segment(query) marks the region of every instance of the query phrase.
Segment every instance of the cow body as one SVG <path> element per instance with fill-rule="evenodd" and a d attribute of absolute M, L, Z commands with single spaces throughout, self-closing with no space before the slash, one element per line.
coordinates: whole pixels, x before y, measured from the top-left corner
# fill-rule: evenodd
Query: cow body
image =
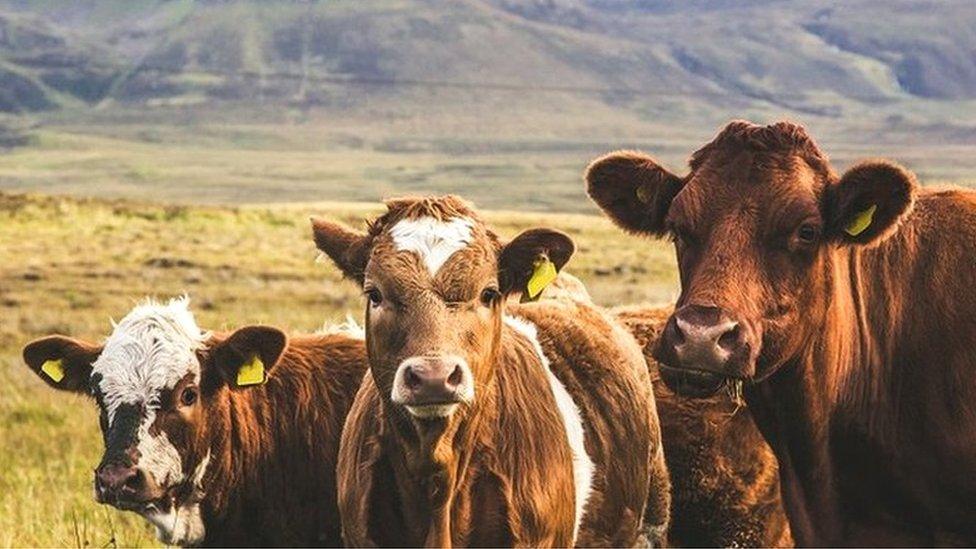
<path fill-rule="evenodd" d="M 746 405 L 724 392 L 705 399 L 693 399 L 681 396 L 668 388 L 661 378 L 657 361 L 652 358 L 651 353 L 671 313 L 671 309 L 643 306 L 613 309 L 615 318 L 625 325 L 644 350 L 656 400 L 667 464 L 672 484 L 672 518 L 668 540 L 678 547 L 790 547 L 793 543 L 786 514 L 781 500 L 779 479 L 775 456 L 758 430 Z"/>
<path fill-rule="evenodd" d="M 661 372 L 670 385 L 697 395 L 707 394 L 729 381 L 745 384 L 745 397 L 759 427 L 778 457 L 784 500 L 799 545 L 976 544 L 976 355 L 969 348 L 976 339 L 976 266 L 976 195 L 969 191 L 919 189 L 911 173 L 885 161 L 863 162 L 837 178 L 824 156 L 801 128 L 787 122 L 763 127 L 735 121 L 693 157 L 687 177 L 674 176 L 640 153 L 615 153 L 592 164 L 588 178 L 591 196 L 625 229 L 642 234 L 671 234 L 675 237 L 683 292 L 656 352 L 668 367 Z"/>
<path fill-rule="evenodd" d="M 821 335 L 812 342 L 808 355 L 796 358 L 762 384 L 747 387 L 745 394 L 763 430 L 784 465 L 784 494 L 793 516 L 808 540 L 840 540 L 851 544 L 904 545 L 971 545 L 976 543 L 976 357 L 969 345 L 976 340 L 976 259 L 976 192 L 921 190 L 912 212 L 896 233 L 876 248 L 838 252 L 835 267 L 844 277 L 838 277 Z"/>
<path fill-rule="evenodd" d="M 336 501 L 335 467 L 342 425 L 366 368 L 363 339 L 344 331 L 288 338 L 276 328 L 252 325 L 228 334 L 209 334 L 198 328 L 184 298 L 164 304 L 148 301 L 125 316 L 102 346 L 59 336 L 49 336 L 29 344 L 24 351 L 25 362 L 55 388 L 90 394 L 98 403 L 106 450 L 95 472 L 95 495 L 100 502 L 138 513 L 156 527 L 159 540 L 167 544 L 218 546 L 341 545 L 340 526 Z"/>
<path fill-rule="evenodd" d="M 649 383 L 645 373 L 637 370 L 639 351 L 632 344 L 618 350 L 626 335 L 617 331 L 596 311 L 568 306 L 538 304 L 509 308 L 497 369 L 496 386 L 482 393 L 491 402 L 472 419 L 473 431 L 456 440 L 450 450 L 464 466 L 455 470 L 449 514 L 451 546 L 571 546 L 577 513 L 573 503 L 582 493 L 587 500 L 576 544 L 583 546 L 619 546 L 632 544 L 644 533 L 637 531 L 651 476 L 644 478 L 651 455 L 656 485 L 649 491 L 664 502 L 653 505 L 660 512 L 667 509 L 667 487 L 659 442 L 656 421 L 649 413 L 636 417 L 628 411 L 646 406 L 642 384 Z M 355 545 L 425 545 L 434 512 L 422 487 L 412 482 L 411 460 L 397 425 L 399 412 L 385 408 L 374 383 L 366 379 L 348 421 L 339 468 L 340 498 L 348 543 Z M 593 479 L 578 479 L 589 486 L 578 493 L 571 464 L 575 448 L 569 443 L 555 392 L 564 386 L 588 435 L 583 442 Z M 657 525 L 662 532 L 668 517 L 659 515 Z M 590 322 L 580 322 L 580 315 L 588 316 Z M 549 368 L 558 381 L 549 379 Z"/>
<path fill-rule="evenodd" d="M 644 542 L 647 535 L 663 543 L 669 505 L 668 482 L 646 366 L 633 338 L 598 310 L 584 304 L 545 302 L 522 305 L 505 304 L 504 297 L 524 287 L 533 266 L 550 259 L 560 268 L 573 251 L 567 236 L 543 230 L 531 230 L 503 246 L 462 200 L 450 198 L 395 201 L 365 236 L 327 222 L 315 221 L 316 241 L 347 274 L 363 282 L 367 296 L 367 344 L 371 374 L 364 382 L 345 426 L 339 461 L 339 503 L 346 543 L 353 545 L 508 546 L 632 545 Z"/>
<path fill-rule="evenodd" d="M 337 334 L 292 337 L 274 372 L 263 387 L 238 392 L 227 390 L 203 413 L 211 428 L 211 459 L 203 485 L 206 495 L 201 503 L 206 534 L 203 546 L 342 546 L 341 531 L 337 505 L 335 469 L 342 426 L 365 371 L 365 353 L 362 339 Z"/>

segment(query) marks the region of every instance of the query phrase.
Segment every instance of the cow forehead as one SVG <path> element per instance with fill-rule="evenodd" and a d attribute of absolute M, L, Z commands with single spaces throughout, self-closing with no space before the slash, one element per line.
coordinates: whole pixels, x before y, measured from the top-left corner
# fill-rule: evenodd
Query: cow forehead
<path fill-rule="evenodd" d="M 457 217 L 446 219 L 440 219 L 430 216 L 411 219 L 402 219 L 389 229 L 388 234 L 396 251 L 412 252 L 420 258 L 433 278 L 453 255 L 469 246 L 475 238 L 474 229 L 477 222 L 467 217 Z"/>
<path fill-rule="evenodd" d="M 197 325 L 185 298 L 162 304 L 150 301 L 136 307 L 115 326 L 98 359 L 93 363 L 92 380 L 98 385 L 94 388 L 111 421 L 120 404 L 143 404 L 148 408 L 156 408 L 161 390 L 172 388 L 189 373 L 199 380 L 200 366 L 195 352 L 203 346 L 207 336 Z"/>
<path fill-rule="evenodd" d="M 752 212 L 759 218 L 765 218 L 769 215 L 779 216 L 786 205 L 802 204 L 805 210 L 816 209 L 820 194 L 826 183 L 801 157 L 793 155 L 744 153 L 739 155 L 718 156 L 706 159 L 688 180 L 687 184 L 675 199 L 676 207 L 671 210 L 678 215 L 695 218 L 712 215 L 740 214 L 744 211 Z"/>
<path fill-rule="evenodd" d="M 812 191 L 824 183 L 822 173 L 817 171 L 799 154 L 777 151 L 766 151 L 734 150 L 728 151 L 716 152 L 701 159 L 689 178 L 689 185 L 696 186 L 728 189 L 736 193 L 746 192 L 755 193 L 774 192 L 786 189 L 795 189 L 799 191 Z"/>

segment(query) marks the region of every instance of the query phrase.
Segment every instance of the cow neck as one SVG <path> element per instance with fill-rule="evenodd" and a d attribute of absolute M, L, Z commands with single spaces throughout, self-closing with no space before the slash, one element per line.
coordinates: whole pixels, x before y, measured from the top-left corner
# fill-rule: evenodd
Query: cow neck
<path fill-rule="evenodd" d="M 257 474 L 261 474 L 260 463 L 266 451 L 279 445 L 272 440 L 278 430 L 266 422 L 270 410 L 281 410 L 294 406 L 294 397 L 284 390 L 281 385 L 272 381 L 260 387 L 254 387 L 235 391 L 223 386 L 213 395 L 211 407 L 204 415 L 207 419 L 206 436 L 210 441 L 211 460 L 204 477 L 203 487 L 206 495 L 204 507 L 208 530 L 212 530 L 211 522 L 218 523 L 224 519 L 224 512 L 230 509 L 233 503 L 241 500 L 239 496 L 252 488 Z M 217 482 L 216 479 L 229 479 L 229 482 Z"/>
<path fill-rule="evenodd" d="M 747 389 L 747 399 L 761 429 L 778 456 L 783 489 L 794 535 L 799 545 L 833 545 L 844 541 L 843 503 L 839 491 L 839 472 L 845 463 L 833 460 L 832 437 L 850 428 L 852 418 L 861 418 L 857 429 L 877 437 L 885 437 L 892 427 L 884 406 L 887 387 L 883 365 L 894 352 L 893 345 L 874 335 L 873 321 L 880 317 L 891 319 L 895 317 L 894 305 L 883 288 L 873 288 L 870 283 L 880 266 L 875 258 L 887 252 L 865 251 L 853 247 L 835 250 L 828 277 L 828 302 L 822 324 L 811 341 L 803 345 L 805 353 L 790 360 L 767 380 Z"/>
<path fill-rule="evenodd" d="M 485 439 L 482 432 L 493 416 L 497 378 L 493 377 L 478 387 L 477 397 L 471 405 L 458 410 L 449 421 L 428 422 L 421 430 L 406 413 L 384 399 L 384 432 L 391 434 L 385 438 L 385 447 L 391 458 L 404 517 L 411 532 L 424 538 L 426 547 L 450 547 L 452 543 L 451 511 L 457 498 L 459 487 L 468 485 L 471 458 L 479 451 L 478 444 Z"/>

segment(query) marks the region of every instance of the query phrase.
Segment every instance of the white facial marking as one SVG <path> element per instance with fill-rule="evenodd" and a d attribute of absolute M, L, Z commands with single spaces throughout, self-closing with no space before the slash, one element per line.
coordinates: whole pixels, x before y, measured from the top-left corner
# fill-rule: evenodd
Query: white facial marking
<path fill-rule="evenodd" d="M 119 322 L 106 342 L 103 351 L 93 365 L 93 376 L 100 376 L 98 388 L 110 427 L 121 404 L 130 404 L 142 407 L 143 413 L 137 432 L 138 467 L 157 484 L 165 488 L 185 481 L 180 455 L 164 431 L 153 435 L 150 431 L 160 406 L 161 391 L 174 388 L 179 381 L 188 374 L 192 374 L 194 382 L 199 382 L 200 365 L 195 352 L 203 346 L 208 335 L 198 327 L 188 307 L 188 298 L 178 298 L 163 304 L 148 300 L 135 308 Z"/>
<path fill-rule="evenodd" d="M 195 352 L 203 347 L 208 335 L 199 328 L 188 308 L 189 300 L 184 297 L 162 304 L 149 300 L 136 307 L 119 322 L 106 342 L 103 351 L 93 365 L 93 376 L 100 376 L 99 387 L 110 425 L 119 404 L 146 404 L 147 411 L 158 408 L 160 392 L 164 389 L 172 389 L 187 373 L 192 373 L 195 381 L 199 380 L 200 366 Z"/>
<path fill-rule="evenodd" d="M 389 231 L 398 251 L 414 251 L 422 260 L 433 277 L 451 256 L 458 251 L 465 248 L 470 242 L 474 221 L 465 217 L 454 218 L 448 221 L 441 221 L 432 217 L 423 217 L 416 219 L 404 219 L 395 224 Z"/>
<path fill-rule="evenodd" d="M 585 439 L 581 415 L 578 408 L 565 387 L 551 371 L 550 364 L 539 342 L 537 329 L 535 325 L 525 319 L 504 315 L 504 323 L 528 339 L 537 354 L 546 373 L 558 408 L 563 419 L 567 440 L 573 454 L 573 475 L 575 487 L 575 505 L 576 513 L 573 538 L 574 543 L 585 511 L 585 507 L 591 491 L 594 465 L 585 448 Z"/>
<path fill-rule="evenodd" d="M 182 465 L 182 460 L 177 450 L 169 440 L 166 432 L 161 432 L 154 436 L 149 433 L 149 426 L 155 418 L 155 412 L 150 412 L 140 425 L 138 432 L 138 438 L 137 449 L 140 455 L 137 467 L 153 478 L 160 485 L 166 487 L 171 486 L 183 480 Z"/>
<path fill-rule="evenodd" d="M 163 543 L 168 545 L 187 546 L 197 545 L 203 541 L 206 531 L 200 508 L 200 502 L 203 497 L 202 480 L 211 459 L 210 451 L 199 463 L 191 477 L 194 487 L 194 491 L 189 501 L 181 505 L 172 507 L 165 511 L 153 509 L 144 514 L 145 518 L 156 527 L 157 538 Z"/>
<path fill-rule="evenodd" d="M 173 507 L 164 512 L 156 510 L 145 513 L 145 518 L 156 527 L 157 539 L 164 544 L 178 546 L 190 546 L 197 545 L 202 542 L 205 534 L 205 528 L 202 518 L 199 502 L 177 507 Z"/>

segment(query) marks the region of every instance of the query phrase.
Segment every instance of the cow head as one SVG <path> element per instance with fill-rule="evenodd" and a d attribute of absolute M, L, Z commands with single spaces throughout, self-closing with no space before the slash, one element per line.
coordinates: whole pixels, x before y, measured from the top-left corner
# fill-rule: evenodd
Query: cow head
<path fill-rule="evenodd" d="M 105 450 L 94 476 L 95 499 L 101 502 L 139 513 L 155 525 L 161 542 L 190 546 L 200 542 L 205 534 L 200 504 L 206 492 L 206 476 L 212 452 L 212 431 L 219 423 L 217 409 L 227 406 L 225 391 L 250 383 L 260 384 L 277 361 L 287 342 L 284 334 L 273 328 L 255 326 L 243 328 L 224 338 L 212 338 L 197 326 L 185 297 L 161 305 L 150 301 L 135 308 L 118 323 L 104 344 L 98 345 L 59 335 L 44 337 L 28 344 L 22 353 L 28 366 L 53 388 L 92 396 L 98 405 Z M 243 366 L 245 377 L 239 377 Z"/>
<path fill-rule="evenodd" d="M 676 176 L 642 153 L 617 151 L 593 162 L 585 175 L 590 196 L 615 223 L 630 233 L 672 237 L 676 249 L 682 292 L 658 345 L 656 356 L 663 362 L 662 377 L 679 392 L 700 396 L 714 393 L 728 380 L 760 381 L 801 353 L 823 327 L 834 281 L 845 274 L 836 268 L 838 254 L 850 253 L 852 247 L 875 246 L 893 233 L 912 207 L 916 191 L 915 177 L 900 167 L 885 161 L 862 162 L 839 178 L 832 171 L 825 156 L 800 126 L 783 122 L 764 127 L 741 121 L 730 123 L 713 141 L 692 155 L 689 175 Z"/>
<path fill-rule="evenodd" d="M 330 257 L 346 275 L 362 285 L 366 302 L 366 340 L 371 372 L 384 400 L 420 429 L 443 425 L 459 411 L 470 408 L 478 397 L 479 389 L 492 380 L 495 356 L 501 333 L 502 305 L 506 296 L 522 291 L 540 264 L 547 260 L 560 270 L 575 250 L 571 239 L 560 232 L 544 229 L 528 230 L 504 244 L 482 221 L 469 204 L 452 196 L 439 198 L 388 200 L 388 212 L 370 224 L 368 233 L 360 233 L 328 221 L 313 219 L 314 236 L 318 247 Z"/>

